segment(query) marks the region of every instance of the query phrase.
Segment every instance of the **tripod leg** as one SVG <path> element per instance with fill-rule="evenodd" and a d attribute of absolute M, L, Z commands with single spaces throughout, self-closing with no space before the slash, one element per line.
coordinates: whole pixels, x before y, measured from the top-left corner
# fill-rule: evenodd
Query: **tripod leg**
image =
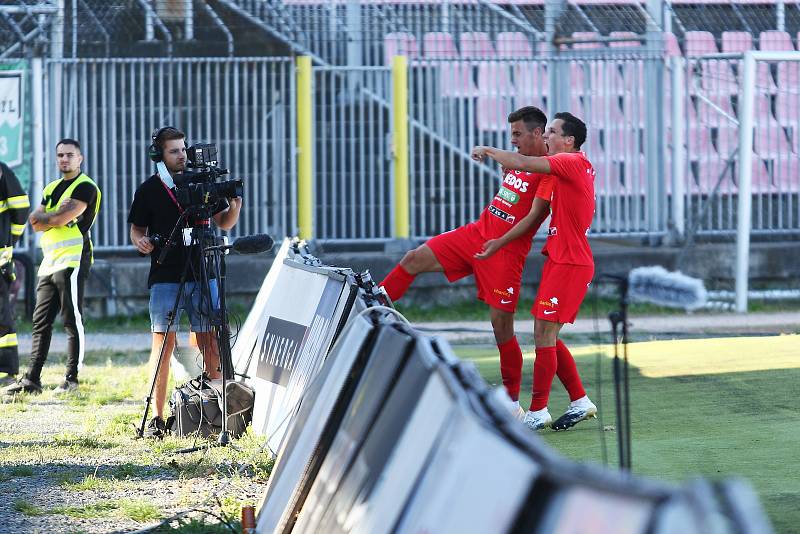
<path fill-rule="evenodd" d="M 616 325 L 614 325 L 613 330 L 614 355 L 613 364 L 615 394 L 617 429 L 618 454 L 619 458 L 619 467 L 624 470 L 626 455 L 625 451 L 624 426 L 624 419 L 622 407 L 621 377 L 620 360 L 618 353 L 618 341 L 616 333 Z"/>

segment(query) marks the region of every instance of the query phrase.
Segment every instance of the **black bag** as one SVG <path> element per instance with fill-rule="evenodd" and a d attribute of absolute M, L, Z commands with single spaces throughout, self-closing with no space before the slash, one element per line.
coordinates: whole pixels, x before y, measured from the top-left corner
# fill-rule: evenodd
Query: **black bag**
<path fill-rule="evenodd" d="M 197 378 L 175 388 L 170 399 L 172 415 L 166 427 L 177 436 L 185 436 L 198 433 L 203 437 L 220 434 L 222 427 L 222 406 L 221 381 L 212 382 L 207 379 Z M 227 401 L 228 415 L 227 426 L 231 437 L 236 438 L 242 435 L 251 421 L 255 394 L 252 388 L 240 381 L 227 381 Z"/>

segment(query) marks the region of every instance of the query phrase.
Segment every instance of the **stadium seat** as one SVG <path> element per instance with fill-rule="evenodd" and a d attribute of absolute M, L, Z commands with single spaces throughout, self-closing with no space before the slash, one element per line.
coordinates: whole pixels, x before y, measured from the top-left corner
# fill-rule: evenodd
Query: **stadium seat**
<path fill-rule="evenodd" d="M 776 121 L 773 120 L 768 122 L 759 124 L 756 126 L 754 134 L 754 144 L 755 152 L 764 158 L 779 157 L 792 153 L 792 148 L 783 127 Z"/>
<path fill-rule="evenodd" d="M 690 187 L 690 191 L 695 191 L 706 194 L 711 194 L 719 179 L 720 175 L 725 168 L 725 162 L 724 158 L 711 156 L 713 157 L 702 158 L 691 161 L 690 165 L 694 179 L 694 187 Z M 723 179 L 718 191 L 728 191 L 731 184 L 729 171 Z"/>
<path fill-rule="evenodd" d="M 693 125 L 689 124 L 686 136 L 687 146 L 691 154 L 699 158 L 705 157 L 709 158 L 718 154 L 711 141 L 711 129 L 703 125 Z"/>
<path fill-rule="evenodd" d="M 439 58 L 449 59 L 458 58 L 459 56 L 455 43 L 451 34 L 446 32 L 428 32 L 423 36 L 424 50 L 424 56 L 427 58 L 432 58 L 441 59 Z"/>
<path fill-rule="evenodd" d="M 769 162 L 768 168 L 773 186 L 777 191 L 796 193 L 800 190 L 800 161 L 795 154 L 789 154 Z"/>
<path fill-rule="evenodd" d="M 461 51 L 461 56 L 465 58 L 473 58 L 477 59 L 478 75 L 478 91 L 483 95 L 514 95 L 514 89 L 510 77 L 509 64 L 493 61 L 485 61 L 496 57 L 496 52 L 487 33 L 483 32 L 465 32 L 460 35 Z"/>
<path fill-rule="evenodd" d="M 777 91 L 796 89 L 800 83 L 800 62 L 796 61 L 782 61 L 777 63 L 777 77 L 776 79 Z M 763 51 L 795 51 L 790 35 L 786 32 L 773 30 L 761 32 L 759 39 L 759 49 Z"/>
<path fill-rule="evenodd" d="M 752 36 L 749 32 L 733 31 L 727 31 L 722 33 L 722 51 L 728 53 L 745 52 L 753 49 L 752 42 Z M 776 89 L 776 85 L 769 71 L 769 64 L 760 61 L 757 67 L 756 82 L 759 90 L 774 93 Z M 742 69 L 740 63 L 738 66 L 739 84 L 741 84 Z"/>
<path fill-rule="evenodd" d="M 384 39 L 385 64 L 390 66 L 393 56 L 398 55 L 403 55 L 409 58 L 416 58 L 419 54 L 416 38 L 413 34 L 403 32 L 387 33 Z"/>
<path fill-rule="evenodd" d="M 492 59 L 496 57 L 496 53 L 494 47 L 488 34 L 484 32 L 465 32 L 460 35 L 460 41 L 461 57 L 467 58 L 486 59 Z"/>
<path fill-rule="evenodd" d="M 614 48 L 641 48 L 641 41 L 610 41 L 608 44 L 609 47 Z M 628 38 L 637 37 L 637 33 L 626 31 L 614 31 L 609 34 L 610 37 L 624 38 Z"/>
<path fill-rule="evenodd" d="M 683 56 L 676 36 L 671 32 L 663 32 L 664 45 L 664 49 L 665 55 L 669 57 Z"/>
<path fill-rule="evenodd" d="M 719 53 L 714 35 L 707 31 L 689 31 L 685 33 L 685 50 L 687 56 L 696 56 Z"/>
<path fill-rule="evenodd" d="M 477 97 L 476 104 L 476 118 L 477 126 L 480 131 L 505 131 L 508 127 L 507 117 L 512 110 L 510 99 L 492 95 L 486 95 L 482 94 Z"/>
<path fill-rule="evenodd" d="M 733 53 L 747 51 L 752 49 L 752 36 L 749 32 L 739 31 L 724 31 L 721 36 L 722 52 L 727 53 Z"/>
<path fill-rule="evenodd" d="M 528 58 L 534 56 L 533 49 L 530 42 L 523 32 L 501 32 L 496 35 L 497 45 L 497 53 L 499 57 L 510 58 Z"/>
<path fill-rule="evenodd" d="M 457 60 L 459 56 L 451 34 L 444 32 L 429 32 L 424 35 L 423 40 L 425 57 L 435 59 L 450 59 L 455 61 L 449 62 L 443 62 L 440 67 L 441 81 L 441 94 L 446 97 L 461 98 L 473 97 L 477 95 L 477 89 L 473 80 L 472 63 Z"/>

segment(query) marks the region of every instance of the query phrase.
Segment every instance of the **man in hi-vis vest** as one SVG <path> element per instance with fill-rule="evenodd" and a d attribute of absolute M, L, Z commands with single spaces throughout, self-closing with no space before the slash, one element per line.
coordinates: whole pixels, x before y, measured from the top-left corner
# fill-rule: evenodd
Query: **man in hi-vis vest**
<path fill-rule="evenodd" d="M 85 344 L 82 309 L 84 287 L 93 259 L 90 231 L 100 207 L 101 194 L 96 184 L 81 170 L 82 156 L 79 143 L 73 139 L 62 139 L 56 146 L 56 158 L 61 178 L 50 183 L 44 188 L 42 202 L 30 216 L 29 221 L 36 232 L 43 232 L 40 241 L 44 257 L 39 267 L 35 309 L 33 314 L 32 345 L 29 369 L 17 383 L 6 388 L 5 394 L 27 393 L 37 394 L 42 391 L 40 376 L 49 351 L 53 323 L 60 309 L 68 340 L 68 358 L 65 379 L 56 390 L 57 394 L 72 391 L 78 387 L 78 373 L 83 361 Z"/>

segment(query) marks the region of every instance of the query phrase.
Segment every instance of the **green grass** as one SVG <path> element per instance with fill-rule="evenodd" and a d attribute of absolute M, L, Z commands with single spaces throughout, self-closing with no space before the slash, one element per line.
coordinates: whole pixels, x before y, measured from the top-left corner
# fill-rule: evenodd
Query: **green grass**
<path fill-rule="evenodd" d="M 3 447 L 0 456 L 0 492 L 12 496 L 16 483 L 37 484 L 34 498 L 8 501 L 15 512 L 27 516 L 59 516 L 97 521 L 126 519 L 137 524 L 154 524 L 178 510 L 200 508 L 208 513 L 197 513 L 169 523 L 176 532 L 229 532 L 223 520 L 238 528 L 238 515 L 242 504 L 251 504 L 253 482 L 264 483 L 268 478 L 273 465 L 268 453 L 262 450 L 263 439 L 248 433 L 235 442 L 236 448 L 213 448 L 186 455 L 174 455 L 174 451 L 196 444 L 193 439 L 172 437 L 159 441 L 134 439 L 135 428 L 140 422 L 144 405 L 142 401 L 149 385 L 146 353 L 128 353 L 105 351 L 86 354 L 79 392 L 65 397 L 54 396 L 52 389 L 63 377 L 63 357 L 55 355 L 49 359 L 42 376 L 45 392 L 38 396 L 22 395 L 8 403 L 0 403 L 0 417 L 8 423 L 0 437 Z M 212 490 L 207 482 L 231 480 L 219 501 L 203 502 Z M 155 480 L 160 485 L 171 484 L 175 492 L 168 498 L 152 499 L 152 485 Z M 57 432 L 44 435 L 35 421 L 63 419 L 65 425 L 46 425 Z M 58 506 L 58 495 L 80 494 L 80 505 Z M 199 486 L 210 489 L 189 491 L 182 489 Z M 38 477 L 36 481 L 27 481 L 25 477 Z"/>
<path fill-rule="evenodd" d="M 409 320 L 413 322 L 440 321 L 452 321 L 485 320 L 488 324 L 489 312 L 487 305 L 477 300 L 471 300 L 449 305 L 438 305 L 434 303 L 429 305 L 407 305 L 402 300 L 395 303 L 395 307 Z M 578 317 L 588 317 L 597 316 L 603 318 L 607 317 L 608 313 L 618 309 L 618 299 L 609 297 L 595 297 L 594 293 L 590 293 L 583 302 Z M 749 312 L 780 312 L 800 310 L 800 301 L 763 301 L 750 299 L 749 306 Z M 674 315 L 683 311 L 672 308 L 662 307 L 644 303 L 632 303 L 629 307 L 629 316 Z M 515 316 L 516 320 L 528 320 L 532 318 L 530 311 L 533 304 L 533 297 L 522 297 L 519 302 Z M 716 314 L 719 310 L 696 310 L 694 314 Z"/>
<path fill-rule="evenodd" d="M 795 355 L 795 367 L 770 369 L 771 358 L 777 358 L 798 345 L 798 336 L 763 337 L 763 351 L 736 350 L 743 340 L 727 339 L 728 351 L 718 360 L 725 363 L 715 369 L 703 371 L 704 359 L 713 359 L 711 340 L 685 341 L 664 365 L 669 372 L 660 373 L 659 358 L 650 358 L 644 352 L 657 350 L 653 344 L 631 344 L 629 352 L 634 363 L 640 363 L 645 371 L 633 365 L 630 374 L 633 473 L 674 482 L 687 480 L 699 475 L 715 478 L 742 476 L 752 483 L 778 532 L 795 532 L 800 516 L 796 503 L 800 495 L 800 465 L 796 460 L 800 431 L 800 415 L 794 403 L 800 378 L 800 362 Z M 615 404 L 611 360 L 606 349 L 600 357 L 590 345 L 583 350 L 573 347 L 579 369 L 588 393 L 599 406 L 605 431 L 601 432 L 601 420 L 582 422 L 570 432 L 540 432 L 545 442 L 567 457 L 584 462 L 607 463 L 612 467 L 617 465 Z M 494 384 L 501 384 L 496 348 L 455 348 L 458 355 L 473 361 L 486 380 Z M 556 378 L 549 404 L 554 419 L 562 413 L 570 401 Z M 525 408 L 530 399 L 532 359 L 526 355 L 521 402 Z M 759 370 L 741 370 L 736 367 L 752 368 L 750 360 L 760 361 Z M 678 365 L 682 360 L 687 366 L 683 373 Z M 731 354 L 742 360 L 731 362 Z M 602 439 L 608 452 L 604 458 Z M 598 383 L 598 363 L 602 378 Z"/>

